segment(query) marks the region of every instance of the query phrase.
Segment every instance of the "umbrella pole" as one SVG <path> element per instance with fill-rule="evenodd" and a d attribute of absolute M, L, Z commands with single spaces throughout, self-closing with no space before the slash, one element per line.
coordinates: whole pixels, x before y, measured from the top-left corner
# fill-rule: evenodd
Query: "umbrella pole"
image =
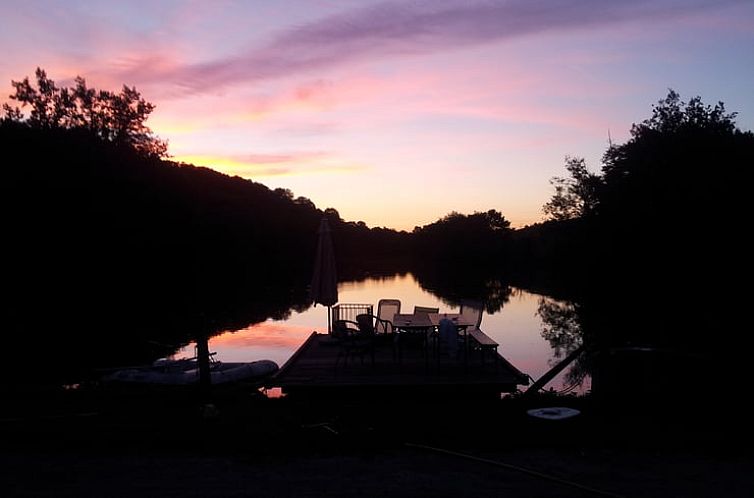
<path fill-rule="evenodd" d="M 328 304 L 327 308 L 328 312 L 328 334 L 330 334 L 332 333 L 331 324 L 331 308 Z"/>

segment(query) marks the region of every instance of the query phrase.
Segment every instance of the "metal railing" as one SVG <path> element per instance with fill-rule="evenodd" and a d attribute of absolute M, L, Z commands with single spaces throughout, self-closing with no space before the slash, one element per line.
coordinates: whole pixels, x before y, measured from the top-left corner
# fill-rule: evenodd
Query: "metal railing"
<path fill-rule="evenodd" d="M 356 321 L 356 316 L 360 314 L 373 314 L 373 305 L 369 304 L 345 303 L 341 303 L 332 307 L 331 311 L 332 313 L 332 321 L 341 320 L 345 320 Z"/>

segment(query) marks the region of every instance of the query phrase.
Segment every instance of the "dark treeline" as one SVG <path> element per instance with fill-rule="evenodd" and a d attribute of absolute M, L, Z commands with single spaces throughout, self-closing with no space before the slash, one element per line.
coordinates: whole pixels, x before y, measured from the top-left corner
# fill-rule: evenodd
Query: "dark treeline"
<path fill-rule="evenodd" d="M 737 129 L 734 113 L 727 113 L 722 103 L 709 107 L 696 97 L 684 103 L 673 90 L 653 108 L 651 118 L 633 126 L 630 139 L 624 144 L 610 146 L 603 156 L 601 172 L 590 173 L 582 159 L 566 159 L 567 178 L 554 178 L 555 194 L 544 209 L 554 220 L 515 232 L 513 247 L 521 267 L 512 275 L 527 286 L 566 295 L 579 304 L 574 309 L 580 328 L 579 340 L 595 353 L 583 360 L 589 365 L 595 391 L 609 392 L 621 407 L 638 400 L 634 406 L 667 405 L 700 392 L 724 396 L 733 394 L 748 375 L 749 353 L 747 278 L 750 266 L 746 229 L 751 223 L 748 191 L 754 158 L 754 134 Z M 646 399 L 636 389 L 638 376 L 652 380 L 644 387 Z"/>
<path fill-rule="evenodd" d="M 485 212 L 479 212 L 468 215 L 459 214 L 454 212 L 431 224 L 415 228 L 412 234 L 412 242 L 418 259 L 425 259 L 451 267 L 469 267 L 481 262 L 493 261 L 498 258 L 504 249 L 510 233 L 510 223 L 500 212 L 493 210 Z"/>
<path fill-rule="evenodd" d="M 599 172 L 590 172 L 582 158 L 566 157 L 566 177 L 553 179 L 554 197 L 542 208 L 550 220 L 517 230 L 487 226 L 469 228 L 484 218 L 479 212 L 474 218 L 453 215 L 413 232 L 414 254 L 427 255 L 414 269 L 423 284 L 449 297 L 470 283 L 486 302 L 495 302 L 499 293 L 484 290 L 513 285 L 570 301 L 580 333 L 567 335 L 596 354 L 578 368 L 582 373 L 589 362 L 597 385 L 623 386 L 613 391 L 624 397 L 636 384 L 635 373 L 645 367 L 644 374 L 652 378 L 657 399 L 668 399 L 669 390 L 719 389 L 728 382 L 734 390 L 745 371 L 749 356 L 747 279 L 751 264 L 746 233 L 752 216 L 748 192 L 754 159 L 754 133 L 737 129 L 734 113 L 727 113 L 722 103 L 710 107 L 697 98 L 684 102 L 673 90 L 653 107 L 651 117 L 632 127 L 630 139 L 622 144 L 609 144 Z M 562 320 L 548 330 L 552 344 L 561 344 Z M 480 245 L 458 225 L 495 239 Z M 627 351 L 626 356 L 612 356 L 612 351 Z M 707 373 L 688 378 L 698 368 Z M 661 351 L 654 354 L 635 351 Z"/>
<path fill-rule="evenodd" d="M 729 294 L 733 282 L 746 285 L 739 277 L 749 266 L 743 227 L 751 223 L 747 191 L 754 158 L 754 134 L 736 128 L 734 113 L 727 113 L 722 103 L 713 107 L 703 104 L 698 97 L 684 103 L 673 90 L 653 108 L 652 117 L 632 127 L 631 138 L 624 144 L 610 146 L 604 155 L 601 173 L 589 173 L 581 159 L 567 159 L 569 178 L 555 179 L 556 193 L 545 209 L 556 221 L 519 232 L 520 241 L 538 249 L 520 252 L 538 264 L 521 266 L 555 269 L 545 275 L 552 283 L 562 274 L 582 300 L 594 301 L 599 309 L 615 311 L 608 315 L 625 317 L 621 323 L 602 328 L 635 340 L 679 342 L 699 348 L 712 330 L 733 333 L 740 322 L 739 300 Z"/>
<path fill-rule="evenodd" d="M 285 192 L 273 191 L 260 184 L 206 169 L 146 156 L 127 146 L 107 142 L 75 129 L 41 129 L 8 120 L 0 125 L 0 146 L 4 152 L 3 199 L 6 283 L 12 291 L 4 328 L 11 337 L 42 334 L 63 342 L 128 337 L 158 337 L 165 342 L 185 342 L 197 333 L 240 327 L 272 317 L 282 318 L 293 303 L 305 308 L 319 222 L 324 214 L 331 220 L 344 279 L 371 270 L 394 269 L 401 233 L 343 221 L 333 209 L 319 210 L 306 198 L 292 198 Z"/>
<path fill-rule="evenodd" d="M 335 249 L 339 280 L 357 280 L 371 275 L 390 274 L 408 271 L 411 263 L 407 257 L 406 249 L 410 242 L 410 234 L 404 231 L 398 231 L 382 227 L 369 227 L 363 222 L 344 221 L 334 208 L 326 208 L 323 213 L 328 219 L 332 232 L 333 242 Z M 300 254 L 300 258 L 307 259 L 304 255 Z"/>
<path fill-rule="evenodd" d="M 272 317 L 283 318 L 292 310 L 308 307 L 307 287 L 311 274 L 320 217 L 329 217 L 340 256 L 341 273 L 346 277 L 374 269 L 395 268 L 396 249 L 406 234 L 343 221 L 334 209 L 319 210 L 311 201 L 283 189 L 271 190 L 261 184 L 191 165 L 177 164 L 162 157 L 161 142 L 143 123 L 153 108 L 132 88 L 124 99 L 113 93 L 89 91 L 83 79 L 77 79 L 77 89 L 59 89 L 38 70 L 36 87 L 26 80 L 14 83 L 17 99 L 33 108 L 28 118 L 18 109 L 5 105 L 6 116 L 0 123 L 0 148 L 3 152 L 4 273 L 9 295 L 2 334 L 9 351 L 24 351 L 36 343 L 35 358 L 48 369 L 70 370 L 78 365 L 131 363 L 151 357 L 198 336 L 240 327 Z M 3 366 L 13 370 L 12 361 Z"/>
<path fill-rule="evenodd" d="M 682 103 L 678 94 L 672 91 L 654 107 L 652 117 L 632 127 L 630 140 L 620 145 L 611 145 L 604 154 L 601 174 L 587 172 L 584 160 L 568 158 L 566 162 L 569 178 L 555 178 L 556 193 L 544 209 L 557 223 L 532 229 L 558 238 L 557 220 L 571 223 L 572 242 L 578 244 L 582 257 L 574 257 L 574 263 L 596 260 L 611 277 L 651 277 L 667 282 L 690 278 L 710 281 L 717 275 L 730 272 L 729 264 L 740 264 L 741 227 L 749 220 L 747 194 L 754 151 L 754 134 L 736 129 L 735 113 L 727 114 L 722 102 L 714 107 L 704 105 L 698 97 Z"/>
<path fill-rule="evenodd" d="M 113 364 L 121 358 L 148 357 L 147 338 L 176 343 L 220 330 L 238 328 L 308 306 L 306 287 L 310 278 L 319 220 L 327 215 L 332 228 L 341 280 L 352 279 L 376 272 L 412 271 L 426 287 L 452 303 L 470 297 L 484 300 L 491 313 L 505 304 L 512 284 L 583 302 L 585 309 L 612 309 L 613 315 L 630 317 L 618 325 L 585 319 L 611 340 L 678 339 L 676 331 L 685 330 L 687 342 L 699 341 L 705 330 L 720 328 L 721 311 L 730 307 L 727 280 L 741 274 L 745 259 L 743 237 L 749 210 L 744 191 L 754 157 L 754 135 L 739 131 L 721 103 L 711 108 L 695 98 L 685 104 L 673 91 L 654 108 L 652 117 L 633 127 L 630 141 L 607 149 L 600 174 L 588 171 L 583 159 L 567 158 L 568 177 L 554 179 L 555 195 L 543 208 L 552 220 L 515 231 L 497 210 L 466 215 L 455 213 L 408 233 L 344 221 L 334 208 L 318 209 L 310 200 L 283 189 L 271 190 L 258 183 L 166 159 L 164 144 L 143 124 L 154 107 L 128 86 L 119 94 L 93 91 L 78 77 L 74 89 L 59 88 L 38 70 L 36 87 L 27 81 L 14 82 L 15 100 L 33 109 L 29 117 L 6 104 L 0 134 L 4 168 L 3 198 L 6 281 L 11 293 L 4 335 L 10 341 L 31 336 L 89 356 L 95 351 L 102 364 Z M 47 347 L 50 364 L 76 364 Z M 705 312 L 691 312 L 688 303 L 695 299 L 708 303 Z"/>
<path fill-rule="evenodd" d="M 652 117 L 632 127 L 632 138 L 624 144 L 610 146 L 605 153 L 601 173 L 589 172 L 583 159 L 566 157 L 567 178 L 553 178 L 554 196 L 542 209 L 550 220 L 515 230 L 495 211 L 464 216 L 455 213 L 413 232 L 414 252 L 430 262 L 452 262 L 452 267 L 474 271 L 478 266 L 492 268 L 532 287 L 564 287 L 576 292 L 597 282 L 621 280 L 626 284 L 649 278 L 663 287 L 689 281 L 711 283 L 720 277 L 736 275 L 736 266 L 744 261 L 743 227 L 748 224 L 750 208 L 747 192 L 754 155 L 754 134 L 736 129 L 733 113 L 726 113 L 723 105 L 705 106 L 698 97 L 682 103 L 678 94 L 672 92 L 654 107 Z"/>
<path fill-rule="evenodd" d="M 413 230 L 407 252 L 410 256 L 412 270 L 422 287 L 434 293 L 450 305 L 456 306 L 464 299 L 482 300 L 490 313 L 499 310 L 507 299 L 510 290 L 509 286 L 501 281 L 506 260 L 504 254 L 512 232 L 509 221 L 498 211 L 490 210 L 466 215 L 453 212 L 435 222 Z"/>

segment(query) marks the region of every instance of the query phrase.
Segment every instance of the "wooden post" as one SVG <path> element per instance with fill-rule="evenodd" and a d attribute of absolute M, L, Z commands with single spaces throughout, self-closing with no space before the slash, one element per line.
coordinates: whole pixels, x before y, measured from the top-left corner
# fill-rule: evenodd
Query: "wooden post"
<path fill-rule="evenodd" d="M 208 338 L 202 331 L 202 334 L 196 338 L 197 352 L 197 359 L 199 370 L 199 385 L 202 401 L 208 401 L 210 392 L 211 385 Z"/>

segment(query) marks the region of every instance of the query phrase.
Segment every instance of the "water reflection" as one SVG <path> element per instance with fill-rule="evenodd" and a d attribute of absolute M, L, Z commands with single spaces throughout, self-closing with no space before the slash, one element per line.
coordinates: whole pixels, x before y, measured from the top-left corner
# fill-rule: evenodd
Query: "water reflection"
<path fill-rule="evenodd" d="M 485 299 L 485 311 L 480 329 L 500 344 L 499 352 L 522 371 L 537 379 L 548 371 L 552 363 L 579 343 L 579 330 L 573 315 L 569 321 L 566 317 L 575 310 L 574 305 L 511 287 L 494 278 L 478 282 L 474 297 Z M 250 361 L 263 358 L 271 359 L 282 365 L 304 341 L 312 331 L 326 332 L 326 309 L 320 306 L 291 312 L 284 320 L 272 319 L 234 331 L 226 331 L 210 339 L 210 350 L 217 352 L 216 358 L 225 361 Z M 389 276 L 383 275 L 358 281 L 344 282 L 339 285 L 340 302 L 365 303 L 375 304 L 382 298 L 401 299 L 402 309 L 411 310 L 415 305 L 437 307 L 444 312 L 458 312 L 461 297 L 448 297 L 427 285 L 423 285 L 411 274 Z M 586 373 L 572 369 L 549 384 L 559 390 L 571 387 L 576 380 L 584 382 Z M 180 351 L 178 355 L 193 356 L 193 347 L 189 346 Z M 587 379 L 577 390 L 583 392 L 590 387 Z M 567 328 L 559 331 L 560 325 Z"/>
<path fill-rule="evenodd" d="M 313 327 L 301 324 L 296 324 L 296 318 L 302 316 L 319 315 L 316 321 L 321 324 L 325 318 L 320 306 L 315 310 L 292 313 L 288 321 L 269 320 L 262 323 L 257 323 L 236 331 L 227 331 L 210 338 L 210 348 L 218 360 L 229 362 L 244 362 L 262 359 L 270 359 L 282 366 L 292 354 L 306 339 L 313 332 Z M 177 358 L 194 356 L 194 344 L 190 343 L 179 350 L 173 355 Z"/>
<path fill-rule="evenodd" d="M 66 324 L 55 333 L 41 337 L 19 334 L 11 339 L 12 350 L 32 352 L 50 369 L 36 369 L 38 381 L 68 383 L 97 377 L 104 369 L 145 364 L 164 356 L 191 357 L 196 355 L 193 338 L 209 336 L 209 348 L 220 361 L 237 362 L 272 359 L 282 366 L 312 331 L 326 331 L 326 308 L 310 306 L 305 287 L 260 287 L 228 300 L 209 300 L 204 303 L 179 301 L 177 297 L 165 300 L 163 309 L 153 305 L 144 309 L 121 302 L 122 312 L 103 316 L 105 310 L 87 317 L 90 322 L 99 317 L 98 325 L 74 330 Z M 486 304 L 481 329 L 500 344 L 499 351 L 519 369 L 536 379 L 546 372 L 552 362 L 578 344 L 578 331 L 565 317 L 573 305 L 514 288 L 498 278 L 478 276 L 463 281 L 459 275 L 428 276 L 428 281 L 419 280 L 410 273 L 374 276 L 358 281 L 342 282 L 339 286 L 340 302 L 376 303 L 383 298 L 400 299 L 404 310 L 411 310 L 415 305 L 437 307 L 444 312 L 457 312 L 464 297 L 479 300 Z M 573 369 L 566 378 L 555 380 L 553 385 L 558 389 L 584 377 Z M 11 361 L 4 364 L 8 371 L 22 371 Z"/>
<path fill-rule="evenodd" d="M 539 298 L 537 313 L 542 321 L 542 337 L 548 341 L 553 351 L 553 357 L 548 364 L 553 367 L 561 360 L 580 348 L 584 341 L 583 332 L 578 313 L 578 308 L 576 304 L 568 301 L 560 301 L 544 296 Z M 565 389 L 571 390 L 575 389 L 583 384 L 588 374 L 588 355 L 580 355 L 565 373 L 564 379 L 571 387 Z"/>
<path fill-rule="evenodd" d="M 455 307 L 459 306 L 461 301 L 469 299 L 484 303 L 487 314 L 499 312 L 508 301 L 513 290 L 510 285 L 497 276 L 491 276 L 485 273 L 471 273 L 452 268 L 448 268 L 442 271 L 432 270 L 421 268 L 416 275 L 416 281 L 419 286 L 436 296 L 442 303 Z"/>
<path fill-rule="evenodd" d="M 309 308 L 306 286 L 281 280 L 276 286 L 261 282 L 250 288 L 221 291 L 211 287 L 198 293 L 189 285 L 181 291 L 159 293 L 163 288 L 131 289 L 127 296 L 102 291 L 96 300 L 71 292 L 32 310 L 18 306 L 8 320 L 5 347 L 12 352 L 0 365 L 0 372 L 7 381 L 1 387 L 11 389 L 31 385 L 62 385 L 96 379 L 110 369 L 149 364 L 156 359 L 179 351 L 197 338 L 213 336 L 224 331 L 244 329 L 253 323 L 264 323 L 267 319 L 284 320 L 293 314 Z M 188 348 L 194 357 L 193 345 Z"/>

